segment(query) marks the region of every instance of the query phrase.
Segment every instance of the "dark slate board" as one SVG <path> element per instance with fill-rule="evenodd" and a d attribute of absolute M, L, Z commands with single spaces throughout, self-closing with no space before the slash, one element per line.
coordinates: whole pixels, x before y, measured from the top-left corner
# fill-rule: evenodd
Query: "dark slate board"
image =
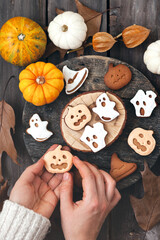
<path fill-rule="evenodd" d="M 49 147 L 55 143 L 66 145 L 61 135 L 59 123 L 62 110 L 71 99 L 82 91 L 101 90 L 108 90 L 104 83 L 103 78 L 108 68 L 108 64 L 112 62 L 116 65 L 120 63 L 125 64 L 132 70 L 132 81 L 127 86 L 120 90 L 114 92 L 123 99 L 127 112 L 127 120 L 125 128 L 122 134 L 115 143 L 97 153 L 85 153 L 73 151 L 73 154 L 78 155 L 82 160 L 86 160 L 97 165 L 99 167 L 107 171 L 110 169 L 110 161 L 112 153 L 117 152 L 120 158 L 125 161 L 137 163 L 138 167 L 136 172 L 119 182 L 117 186 L 121 189 L 129 186 L 136 182 L 141 177 L 140 173 L 143 169 L 144 159 L 148 162 L 149 166 L 152 167 L 158 159 L 160 150 L 160 106 L 158 105 L 150 118 L 137 118 L 135 115 L 133 105 L 128 101 L 134 96 L 138 89 L 148 90 L 152 90 L 156 92 L 149 80 L 140 72 L 131 66 L 118 60 L 111 58 L 96 56 L 82 56 L 84 57 L 75 58 L 65 61 L 57 66 L 61 69 L 65 65 L 74 70 L 82 68 L 84 66 L 88 67 L 89 71 L 89 76 L 85 83 L 78 92 L 70 96 L 66 95 L 64 91 L 61 93 L 59 98 L 54 102 L 48 105 L 38 107 L 26 102 L 23 113 L 23 120 L 24 140 L 28 151 L 33 161 L 37 161 L 45 152 Z M 130 132 L 137 127 L 141 127 L 145 129 L 152 129 L 157 143 L 155 150 L 149 156 L 143 157 L 135 153 L 127 144 L 127 139 Z M 29 120 L 34 113 L 38 113 L 42 120 L 46 120 L 49 122 L 48 129 L 54 132 L 54 135 L 49 139 L 43 143 L 37 142 L 29 135 L 25 131 L 29 126 Z"/>

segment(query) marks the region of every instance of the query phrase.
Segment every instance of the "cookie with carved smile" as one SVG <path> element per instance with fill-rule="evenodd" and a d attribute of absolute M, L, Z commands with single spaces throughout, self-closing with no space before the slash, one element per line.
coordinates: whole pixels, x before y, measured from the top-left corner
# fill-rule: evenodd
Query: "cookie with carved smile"
<path fill-rule="evenodd" d="M 106 85 L 107 86 L 111 89 L 116 90 L 120 89 L 126 85 L 131 81 L 132 75 L 131 71 L 130 70 L 126 65 L 122 64 L 118 64 L 118 65 L 114 67 L 112 63 L 110 63 L 109 66 L 108 72 L 106 73 L 104 77 L 104 81 Z"/>
<path fill-rule="evenodd" d="M 53 173 L 63 173 L 68 171 L 72 168 L 73 162 L 72 160 L 73 156 L 69 151 L 63 150 L 61 145 L 59 145 L 54 151 L 52 145 L 48 150 L 43 156 L 42 159 L 44 160 L 45 164 L 45 168 L 46 168 L 48 172 Z"/>

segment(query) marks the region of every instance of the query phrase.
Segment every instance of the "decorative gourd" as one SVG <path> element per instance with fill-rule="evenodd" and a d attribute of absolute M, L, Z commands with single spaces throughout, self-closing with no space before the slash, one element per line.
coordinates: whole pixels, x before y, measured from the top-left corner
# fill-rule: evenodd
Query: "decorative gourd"
<path fill-rule="evenodd" d="M 67 11 L 63 13 L 56 16 L 50 23 L 48 27 L 48 29 L 49 37 L 56 46 L 61 48 L 62 49 L 74 49 L 79 48 L 82 44 L 86 37 L 87 29 L 87 27 L 82 16 L 80 14 L 69 11 Z"/>
<path fill-rule="evenodd" d="M 112 36 L 111 34 L 104 32 L 99 32 L 95 34 L 94 33 L 92 41 L 93 49 L 97 52 L 104 52 L 110 50 L 112 48 L 116 41 Z"/>
<path fill-rule="evenodd" d="M 15 65 L 21 66 L 25 66 L 40 59 L 44 53 L 46 48 L 47 38 L 45 33 L 41 27 L 40 26 L 40 25 L 28 18 L 24 17 L 16 17 L 9 19 L 2 27 L 0 31 L 0 53 L 3 58 L 7 61 Z"/>
<path fill-rule="evenodd" d="M 157 40 L 157 41 L 150 44 L 144 54 L 144 62 L 146 65 L 148 70 L 152 72 L 152 73 L 159 74 L 160 74 L 160 40 Z"/>
<path fill-rule="evenodd" d="M 19 78 L 20 81 L 19 86 L 25 100 L 37 106 L 48 104 L 52 102 L 58 97 L 64 86 L 63 75 L 61 71 L 54 65 L 50 63 L 38 62 L 37 63 L 33 63 L 28 66 L 20 73 Z"/>

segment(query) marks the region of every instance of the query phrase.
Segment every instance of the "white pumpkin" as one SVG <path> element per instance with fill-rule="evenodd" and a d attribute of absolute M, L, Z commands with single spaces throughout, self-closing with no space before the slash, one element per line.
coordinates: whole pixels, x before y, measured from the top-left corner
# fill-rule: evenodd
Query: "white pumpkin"
<path fill-rule="evenodd" d="M 48 27 L 48 29 L 49 37 L 56 46 L 61 48 L 62 49 L 74 49 L 79 48 L 82 44 L 86 37 L 87 29 L 87 27 L 82 16 L 80 14 L 69 11 L 67 11 L 63 13 L 56 16 L 50 23 Z"/>
<path fill-rule="evenodd" d="M 160 74 L 160 40 L 157 40 L 157 41 L 150 44 L 144 54 L 144 62 L 146 65 L 148 70 L 152 72 L 152 73 L 159 74 Z"/>

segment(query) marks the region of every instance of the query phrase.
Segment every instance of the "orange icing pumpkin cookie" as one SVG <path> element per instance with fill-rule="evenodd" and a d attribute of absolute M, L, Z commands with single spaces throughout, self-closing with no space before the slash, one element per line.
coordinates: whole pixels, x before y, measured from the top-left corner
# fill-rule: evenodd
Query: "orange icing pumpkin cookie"
<path fill-rule="evenodd" d="M 114 67 L 112 63 L 110 63 L 109 66 L 108 72 L 106 73 L 104 77 L 104 81 L 106 85 L 107 86 L 111 89 L 116 90 L 120 89 L 126 85 L 131 81 L 132 75 L 131 71 L 130 70 L 126 65 L 122 64 L 118 64 L 118 65 Z"/>
<path fill-rule="evenodd" d="M 128 139 L 128 143 L 131 148 L 137 153 L 140 155 L 145 156 L 150 154 L 154 149 L 156 145 L 156 142 L 153 136 L 152 136 L 154 132 L 151 130 L 145 130 L 141 128 L 135 128 L 129 135 Z"/>
<path fill-rule="evenodd" d="M 61 145 L 60 145 L 55 149 L 53 149 L 53 146 L 50 147 L 47 152 L 43 155 L 42 159 L 44 160 L 45 164 L 45 168 L 46 168 L 48 172 L 53 173 L 63 173 L 68 171 L 72 168 L 73 162 L 72 160 L 73 156 L 69 151 L 63 150 Z"/>
<path fill-rule="evenodd" d="M 115 181 L 117 182 L 131 174 L 137 169 L 137 164 L 135 163 L 131 163 L 125 162 L 119 159 L 119 158 L 116 153 L 114 153 L 111 158 L 111 167 L 110 174 Z"/>

